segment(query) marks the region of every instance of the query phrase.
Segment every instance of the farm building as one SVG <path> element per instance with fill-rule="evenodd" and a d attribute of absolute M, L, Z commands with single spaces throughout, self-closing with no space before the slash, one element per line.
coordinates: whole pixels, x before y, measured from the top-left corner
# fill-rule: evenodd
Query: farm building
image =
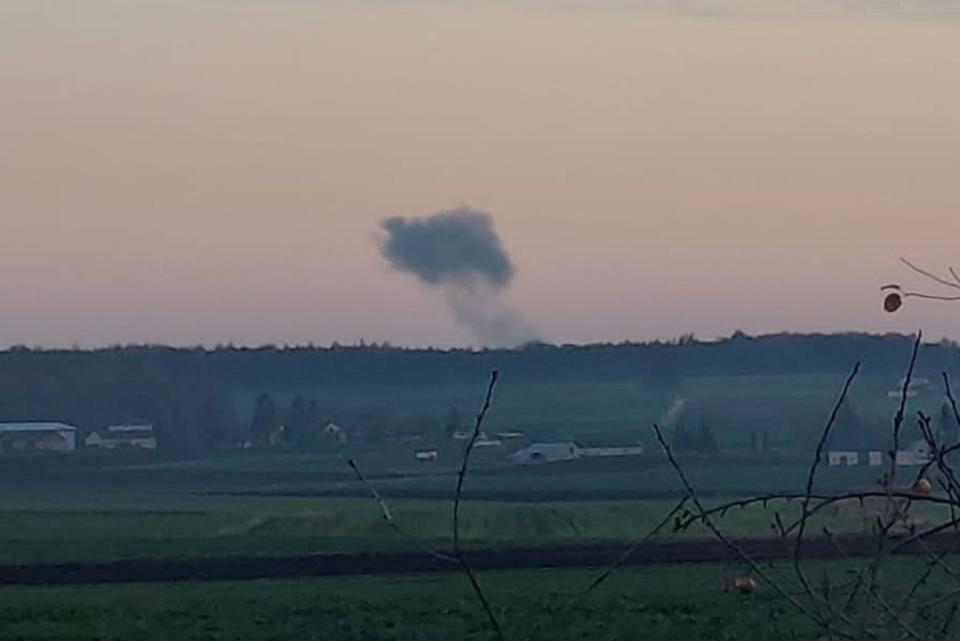
<path fill-rule="evenodd" d="M 919 393 L 923 393 L 931 390 L 931 383 L 929 379 L 924 377 L 914 377 L 910 382 L 906 394 L 908 398 L 916 397 Z M 906 383 L 906 379 L 901 377 L 897 388 L 889 390 L 887 393 L 888 398 L 897 399 L 901 398 L 903 394 L 903 387 Z"/>
<path fill-rule="evenodd" d="M 830 467 L 843 466 L 856 466 L 865 464 L 874 467 L 882 466 L 887 458 L 884 452 L 877 450 L 872 450 L 865 452 L 853 450 L 830 450 L 827 454 L 827 462 Z M 931 458 L 929 450 L 923 441 L 918 441 L 908 448 L 896 451 L 896 464 L 900 466 L 918 466 L 928 463 Z"/>
<path fill-rule="evenodd" d="M 571 442 L 534 443 L 511 454 L 508 458 L 511 462 L 522 464 L 534 464 L 574 460 L 581 457 L 581 451 L 577 443 Z"/>
<path fill-rule="evenodd" d="M 101 431 L 95 431 L 89 434 L 84 442 L 85 447 L 101 449 L 156 449 L 157 443 L 152 424 L 132 424 L 130 425 L 112 425 Z"/>
<path fill-rule="evenodd" d="M 932 459 L 931 454 L 927 445 L 924 441 L 916 441 L 910 448 L 896 451 L 896 464 L 899 466 L 919 466 L 927 463 Z"/>
<path fill-rule="evenodd" d="M 335 440 L 341 444 L 346 444 L 348 439 L 347 432 L 339 425 L 333 422 L 329 422 L 323 430 L 323 431 L 326 436 Z"/>
<path fill-rule="evenodd" d="M 419 450 L 415 452 L 415 456 L 418 461 L 432 461 L 438 459 L 438 451 L 435 449 L 430 449 L 428 450 Z"/>
<path fill-rule="evenodd" d="M 828 462 L 829 466 L 857 466 L 859 463 L 859 454 L 857 451 L 839 450 L 832 450 L 828 452 Z"/>
<path fill-rule="evenodd" d="M 581 456 L 591 458 L 622 457 L 641 456 L 644 452 L 644 448 L 642 444 L 625 445 L 591 445 L 593 444 L 580 447 Z"/>
<path fill-rule="evenodd" d="M 0 451 L 25 451 L 36 450 L 59 451 L 72 451 L 76 449 L 76 428 L 60 422 L 20 422 L 16 423 L 0 423 Z"/>

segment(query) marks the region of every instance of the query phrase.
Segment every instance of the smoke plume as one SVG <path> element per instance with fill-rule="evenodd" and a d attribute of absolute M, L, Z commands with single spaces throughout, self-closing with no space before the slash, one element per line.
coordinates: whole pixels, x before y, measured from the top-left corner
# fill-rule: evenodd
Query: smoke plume
<path fill-rule="evenodd" d="M 392 217 L 381 223 L 385 235 L 381 248 L 382 254 L 396 270 L 414 275 L 423 285 L 441 290 L 456 322 L 468 328 L 486 346 L 513 346 L 535 339 L 539 334 L 520 314 L 502 299 L 501 294 L 511 284 L 515 269 L 496 232 L 490 214 L 462 207 L 419 218 Z"/>

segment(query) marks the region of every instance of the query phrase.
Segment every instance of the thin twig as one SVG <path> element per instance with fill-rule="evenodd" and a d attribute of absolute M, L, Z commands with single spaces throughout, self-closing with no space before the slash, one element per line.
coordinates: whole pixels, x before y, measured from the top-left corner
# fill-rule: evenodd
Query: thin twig
<path fill-rule="evenodd" d="M 399 535 L 409 541 L 421 551 L 426 553 L 435 558 L 443 561 L 456 563 L 457 559 L 453 556 L 447 555 L 428 547 L 423 543 L 405 531 L 396 523 L 390 510 L 386 502 L 377 490 L 373 483 L 366 478 L 353 459 L 348 459 L 347 463 L 354 472 L 360 482 L 364 484 L 380 508 L 381 514 L 387 525 Z"/>
<path fill-rule="evenodd" d="M 625 563 L 640 546 L 655 536 L 668 524 L 674 519 L 675 515 L 681 511 L 690 498 L 689 494 L 683 497 L 675 506 L 654 528 L 641 538 L 633 543 L 612 563 L 599 574 L 583 592 L 588 594 L 598 587 L 617 569 Z"/>
<path fill-rule="evenodd" d="M 861 363 L 858 361 L 847 378 L 825 425 L 815 451 L 814 458 L 809 469 L 801 510 L 801 515 L 797 531 L 793 557 L 794 570 L 803 588 L 812 596 L 813 592 L 801 565 L 801 548 L 809 514 L 809 508 L 816 472 L 821 462 L 823 451 L 832 428 L 835 423 L 840 410 L 847 397 L 849 390 L 859 371 Z"/>
<path fill-rule="evenodd" d="M 916 362 L 922 338 L 922 331 L 918 331 L 913 347 L 906 375 L 903 380 L 900 402 L 897 412 L 894 417 L 893 436 L 893 447 L 890 456 L 890 469 L 885 484 L 888 488 L 892 487 L 896 474 L 897 463 L 896 459 L 899 448 L 900 437 L 900 433 L 905 416 L 906 406 Z"/>
<path fill-rule="evenodd" d="M 501 626 L 487 598 L 480 585 L 473 569 L 464 555 L 460 543 L 460 508 L 463 487 L 469 463 L 470 455 L 477 441 L 480 437 L 484 420 L 490 408 L 494 391 L 498 378 L 498 373 L 495 369 L 491 375 L 482 407 L 476 418 L 473 432 L 464 449 L 460 467 L 458 472 L 456 488 L 453 503 L 452 515 L 454 555 L 466 574 L 497 636 L 501 641 L 505 639 Z"/>
<path fill-rule="evenodd" d="M 960 290 L 960 282 L 955 282 L 939 276 L 920 267 L 901 257 L 901 262 L 914 271 L 942 285 Z M 952 275 L 956 278 L 956 273 L 954 272 L 952 266 L 949 269 Z"/>
<path fill-rule="evenodd" d="M 903 491 L 898 491 L 890 493 L 878 490 L 867 491 L 838 494 L 810 494 L 811 499 L 818 502 L 809 509 L 808 517 L 833 504 L 850 501 L 860 501 L 872 498 L 889 498 L 913 500 L 920 503 L 928 503 L 946 506 L 955 505 L 954 501 L 950 498 L 932 495 L 926 495 Z M 716 516 L 733 509 L 744 508 L 759 504 L 771 503 L 777 501 L 790 502 L 804 499 L 807 495 L 803 493 L 772 493 L 727 502 L 708 509 L 701 514 L 691 514 L 678 521 L 675 529 L 681 531 L 702 520 L 702 516 Z M 799 525 L 798 520 L 785 527 L 785 532 L 789 534 L 795 531 Z"/>
<path fill-rule="evenodd" d="M 946 372 L 942 372 L 942 376 L 944 383 L 945 391 L 949 404 L 952 410 L 953 416 L 959 430 L 960 428 L 960 410 L 958 407 L 957 402 L 953 394 L 948 374 Z M 944 454 L 949 453 L 954 448 L 960 449 L 960 442 L 953 444 L 945 450 Z"/>
<path fill-rule="evenodd" d="M 705 513 L 705 509 L 682 468 L 674 456 L 671 449 L 658 425 L 653 425 L 656 437 L 668 460 L 678 476 L 687 493 L 701 515 L 701 520 L 717 539 L 743 560 L 755 574 L 768 584 L 800 612 L 822 628 L 851 639 L 856 638 L 844 631 L 835 629 L 830 623 L 811 610 L 795 597 L 787 591 L 762 568 L 743 548 L 723 533 Z"/>
<path fill-rule="evenodd" d="M 949 301 L 960 301 L 960 295 L 954 296 L 935 295 L 918 292 L 906 291 L 899 292 L 903 298 L 919 298 L 928 300 Z"/>

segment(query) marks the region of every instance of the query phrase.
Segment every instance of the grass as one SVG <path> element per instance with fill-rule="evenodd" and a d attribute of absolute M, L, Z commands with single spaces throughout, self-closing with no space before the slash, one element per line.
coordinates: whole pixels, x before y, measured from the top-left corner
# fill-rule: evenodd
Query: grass
<path fill-rule="evenodd" d="M 465 579 L 458 574 L 434 576 L 362 577 L 236 583 L 0 589 L 0 638 L 22 641 L 85 640 L 111 641 L 135 638 L 146 641 L 176 638 L 182 641 L 241 639 L 248 641 L 291 639 L 305 640 L 408 641 L 486 640 L 494 638 Z M 691 566 L 676 565 L 624 570 L 588 598 L 578 596 L 594 574 L 589 571 L 516 571 L 481 574 L 509 638 L 529 641 L 575 639 L 646 639 L 651 640 L 786 639 L 795 617 L 769 594 L 750 598 L 728 591 L 733 569 L 715 565 Z"/>
<path fill-rule="evenodd" d="M 120 641 L 134 638 L 144 641 L 208 641 L 230 639 L 249 641 L 307 640 L 366 641 L 487 641 L 495 638 L 463 574 L 438 574 L 211 583 L 68 587 L 0 588 L 0 639 L 22 641 Z M 526 641 L 620 640 L 671 641 L 776 641 L 806 637 L 811 625 L 763 582 L 754 594 L 744 595 L 731 590 L 734 578 L 748 572 L 737 564 L 675 564 L 622 568 L 592 594 L 582 594 L 598 570 L 534 570 L 487 572 L 478 575 L 508 638 Z M 902 558 L 890 561 L 886 585 L 891 599 L 906 589 L 925 568 L 921 559 Z M 825 572 L 835 584 L 850 576 L 845 562 L 811 563 L 808 572 L 819 577 Z M 945 574 L 933 574 L 924 594 L 929 598 L 944 593 L 953 585 Z M 789 563 L 767 565 L 765 570 L 791 586 Z"/>
<path fill-rule="evenodd" d="M 5 490 L 0 497 L 0 563 L 44 563 L 66 561 L 101 561 L 134 557 L 181 558 L 233 555 L 287 556 L 317 553 L 410 550 L 410 544 L 387 527 L 365 487 L 353 480 L 342 458 L 334 454 L 231 454 L 200 460 L 179 460 L 85 456 L 12 461 L 0 471 Z M 587 461 L 539 468 L 474 469 L 468 479 L 462 533 L 465 544 L 472 547 L 541 546 L 594 542 L 627 542 L 643 536 L 667 513 L 681 493 L 673 473 L 661 460 L 645 459 L 596 463 Z M 402 527 L 412 535 L 441 547 L 449 543 L 453 477 L 441 467 L 434 474 L 376 480 Z M 689 473 L 709 502 L 753 492 L 800 488 L 805 467 L 802 461 L 721 459 L 717 461 L 691 461 Z M 735 535 L 757 538 L 769 535 L 773 508 L 731 511 L 724 524 Z M 863 469 L 823 470 L 823 486 L 852 487 L 868 485 L 875 470 Z M 834 531 L 859 531 L 865 520 L 852 511 L 834 516 Z M 396 462 L 385 453 L 373 451 L 370 464 L 380 473 L 396 470 Z M 667 532 L 663 538 L 707 536 L 701 528 L 678 535 Z M 321 496 L 292 496 L 298 492 L 318 492 Z M 420 494 L 437 497 L 429 499 L 404 498 Z M 488 493 L 498 500 L 476 500 Z"/>

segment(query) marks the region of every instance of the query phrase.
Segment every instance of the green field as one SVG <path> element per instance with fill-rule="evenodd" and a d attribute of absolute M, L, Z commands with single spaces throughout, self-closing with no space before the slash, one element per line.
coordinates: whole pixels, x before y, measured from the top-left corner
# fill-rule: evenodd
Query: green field
<path fill-rule="evenodd" d="M 67 456 L 7 456 L 0 459 L 0 564 L 41 564 L 129 559 L 185 560 L 238 556 L 294 557 L 307 554 L 414 551 L 419 548 L 386 525 L 376 504 L 345 463 L 353 455 L 387 500 L 400 528 L 428 547 L 449 549 L 455 459 L 422 465 L 411 458 L 409 446 L 387 445 L 339 452 L 226 452 L 201 458 L 137 452 L 80 452 Z M 35 640 L 207 639 L 268 640 L 295 639 L 394 640 L 494 639 L 472 591 L 462 574 L 409 575 L 202 583 L 193 582 L 99 586 L 0 588 L 0 639 Z M 731 591 L 732 578 L 746 570 L 738 564 L 676 564 L 623 567 L 596 594 L 579 595 L 598 570 L 518 570 L 480 573 L 509 639 L 690 639 L 787 640 L 804 622 L 768 589 L 748 597 Z M 637 459 L 575 462 L 527 468 L 505 467 L 482 461 L 471 467 L 464 494 L 462 531 L 464 546 L 473 550 L 602 543 L 623 546 L 646 535 L 683 494 L 674 473 L 661 456 L 652 454 Z M 800 489 L 809 464 L 802 457 L 749 456 L 729 451 L 718 458 L 690 457 L 684 461 L 691 479 L 709 505 L 738 495 Z M 719 521 L 728 534 L 745 538 L 769 537 L 775 508 L 788 520 L 799 508 L 789 505 L 732 510 Z M 874 486 L 879 471 L 870 468 L 823 469 L 818 489 L 849 490 Z M 810 528 L 827 521 L 835 533 L 862 533 L 871 523 L 870 514 L 847 508 L 826 509 Z M 655 540 L 662 542 L 710 538 L 703 526 L 677 533 L 668 528 Z M 904 577 L 913 575 L 919 562 L 906 560 Z M 913 516 L 921 521 L 937 515 L 918 509 Z M 842 562 L 823 567 L 842 574 Z"/>
<path fill-rule="evenodd" d="M 140 456 L 90 457 L 80 453 L 75 456 L 4 460 L 1 477 L 6 491 L 0 496 L 0 563 L 113 560 L 123 558 L 183 558 L 234 555 L 287 556 L 313 553 L 411 550 L 411 544 L 385 525 L 377 506 L 337 454 L 237 454 L 205 459 L 175 460 Z M 467 480 L 461 532 L 467 547 L 541 546 L 598 542 L 629 542 L 646 534 L 667 513 L 682 493 L 673 472 L 661 459 L 648 458 L 597 465 L 576 463 L 532 468 L 474 468 Z M 447 467 L 423 470 L 376 451 L 365 461 L 376 486 L 387 497 L 398 524 L 410 535 L 441 548 L 449 543 L 453 472 Z M 750 493 L 800 489 L 807 466 L 802 460 L 750 461 L 723 459 L 690 461 L 689 474 L 709 504 Z M 768 537 L 775 507 L 758 507 L 730 512 L 723 520 L 724 527 L 739 537 Z M 837 489 L 871 487 L 878 473 L 868 468 L 824 469 L 819 487 Z M 825 511 L 837 532 L 860 532 L 868 520 L 854 509 L 842 512 Z M 664 532 L 662 540 L 708 536 L 701 527 L 682 533 Z M 779 508 L 786 519 L 797 509 L 790 505 Z M 415 476 L 397 476 L 404 467 Z M 500 499 L 473 500 L 488 494 Z"/>
<path fill-rule="evenodd" d="M 105 586 L 54 588 L 0 588 L 0 638 L 23 641 L 125 641 L 129 639 L 200 641 L 230 639 L 249 641 L 285 640 L 406 641 L 488 640 L 496 638 L 463 574 L 438 574 L 228 583 Z M 583 593 L 598 571 L 592 569 L 483 572 L 479 577 L 507 638 L 528 641 L 605 640 L 775 641 L 801 638 L 813 629 L 810 623 L 764 583 L 752 595 L 742 595 L 731 589 L 734 578 L 746 570 L 737 564 L 673 564 L 621 569 L 594 592 Z M 890 565 L 890 579 L 905 587 L 923 570 L 923 564 L 906 558 Z M 813 572 L 828 572 L 834 581 L 842 581 L 847 569 L 843 562 L 814 565 Z M 787 564 L 767 565 L 764 570 L 791 586 Z M 928 595 L 947 594 L 947 579 L 938 575 L 931 578 Z"/>
<path fill-rule="evenodd" d="M 242 639 L 246 641 L 297 639 L 372 641 L 479 639 L 494 638 L 465 578 L 455 575 L 335 578 L 310 580 L 204 584 L 136 585 L 117 587 L 36 588 L 0 589 L 0 638 L 27 641 L 77 640 L 120 641 Z M 746 597 L 729 590 L 735 567 L 677 565 L 624 570 L 590 596 L 579 595 L 595 574 L 589 571 L 539 571 L 487 573 L 481 576 L 508 638 L 529 640 L 590 639 L 710 640 L 729 639 L 766 641 L 791 638 L 787 634 L 798 622 L 794 614 L 767 593 Z"/>

